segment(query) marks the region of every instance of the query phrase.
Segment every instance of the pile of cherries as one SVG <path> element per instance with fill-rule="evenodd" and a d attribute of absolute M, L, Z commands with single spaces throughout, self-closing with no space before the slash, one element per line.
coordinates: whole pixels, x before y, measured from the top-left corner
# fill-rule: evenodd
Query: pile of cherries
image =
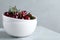
<path fill-rule="evenodd" d="M 15 6 L 11 8 L 9 8 L 9 11 L 4 13 L 4 15 L 8 17 L 20 19 L 24 19 L 28 20 L 35 19 L 35 17 L 31 15 L 33 14 L 30 14 L 30 11 L 28 14 L 26 10 L 21 11 L 16 8 L 16 6 Z"/>

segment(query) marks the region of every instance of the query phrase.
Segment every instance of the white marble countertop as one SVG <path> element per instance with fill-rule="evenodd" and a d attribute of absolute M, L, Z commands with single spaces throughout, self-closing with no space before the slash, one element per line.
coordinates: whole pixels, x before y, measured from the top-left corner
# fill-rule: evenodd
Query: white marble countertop
<path fill-rule="evenodd" d="M 1 27 L 0 29 L 0 40 L 60 40 L 60 33 L 55 32 L 44 27 L 40 26 L 38 26 L 33 34 L 27 37 L 21 38 L 14 38 L 10 36 L 6 33 L 5 32 Z"/>

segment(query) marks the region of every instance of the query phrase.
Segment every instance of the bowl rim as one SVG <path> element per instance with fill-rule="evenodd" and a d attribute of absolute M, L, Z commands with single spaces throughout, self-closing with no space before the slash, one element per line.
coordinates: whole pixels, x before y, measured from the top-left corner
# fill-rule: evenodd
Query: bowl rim
<path fill-rule="evenodd" d="M 8 17 L 3 14 L 1 15 L 7 18 L 9 18 L 15 20 L 23 20 L 26 21 L 24 20 L 28 21 L 25 19 L 20 19 Z M 31 20 L 37 20 L 37 18 L 38 17 L 34 15 L 32 16 L 37 17 L 34 19 Z"/>

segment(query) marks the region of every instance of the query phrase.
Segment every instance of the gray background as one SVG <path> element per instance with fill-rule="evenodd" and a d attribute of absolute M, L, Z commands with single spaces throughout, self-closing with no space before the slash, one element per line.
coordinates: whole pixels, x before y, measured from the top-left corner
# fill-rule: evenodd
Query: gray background
<path fill-rule="evenodd" d="M 60 32 L 60 0 L 0 0 L 0 27 L 3 27 L 2 22 L 2 15 L 1 14 L 8 10 L 9 6 L 15 6 L 16 4 L 17 8 L 22 9 L 28 10 L 32 12 L 32 14 L 36 15 L 38 18 L 38 25 L 46 27 L 53 30 L 57 32 Z"/>

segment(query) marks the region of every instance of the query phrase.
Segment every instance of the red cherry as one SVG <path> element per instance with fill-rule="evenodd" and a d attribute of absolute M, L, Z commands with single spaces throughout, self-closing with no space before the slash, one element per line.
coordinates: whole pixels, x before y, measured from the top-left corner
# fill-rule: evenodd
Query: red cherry
<path fill-rule="evenodd" d="M 29 20 L 30 20 L 30 17 L 29 16 L 25 16 L 24 19 Z"/>
<path fill-rule="evenodd" d="M 5 16 L 9 16 L 9 12 L 5 12 L 4 14 Z"/>
<path fill-rule="evenodd" d="M 18 18 L 18 13 L 15 13 L 13 16 L 13 18 Z"/>
<path fill-rule="evenodd" d="M 13 18 L 16 18 L 16 15 L 13 15 Z"/>
<path fill-rule="evenodd" d="M 11 12 L 9 12 L 10 17 L 13 17 L 13 13 Z"/>
<path fill-rule="evenodd" d="M 18 16 L 16 15 L 14 15 L 13 18 L 17 18 L 18 20 Z"/>
<path fill-rule="evenodd" d="M 27 13 L 27 11 L 21 11 L 22 16 L 24 17 Z"/>

